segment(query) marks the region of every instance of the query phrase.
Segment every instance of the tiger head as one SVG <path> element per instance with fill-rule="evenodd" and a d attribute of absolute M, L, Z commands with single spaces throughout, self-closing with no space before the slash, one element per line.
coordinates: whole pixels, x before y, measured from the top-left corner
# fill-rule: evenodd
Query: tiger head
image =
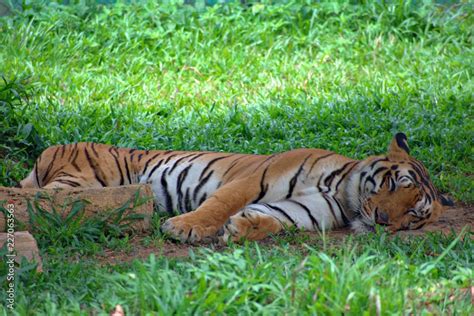
<path fill-rule="evenodd" d="M 429 223 L 436 221 L 447 206 L 452 206 L 453 202 L 439 193 L 433 185 L 423 164 L 409 155 L 409 149 L 406 136 L 402 133 L 397 133 L 391 143 L 386 156 L 373 157 L 365 160 L 358 176 L 360 181 L 358 185 L 359 194 L 357 211 L 360 215 L 352 224 L 353 229 L 357 231 L 373 231 L 376 224 L 383 226 L 390 232 L 409 229 L 418 229 Z"/>

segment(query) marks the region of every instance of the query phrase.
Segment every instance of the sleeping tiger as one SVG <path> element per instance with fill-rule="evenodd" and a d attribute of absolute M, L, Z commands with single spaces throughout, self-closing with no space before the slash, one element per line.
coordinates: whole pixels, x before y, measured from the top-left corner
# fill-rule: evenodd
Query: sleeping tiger
<path fill-rule="evenodd" d="M 433 185 L 424 166 L 410 155 L 406 136 L 399 132 L 393 139 L 386 155 L 369 157 L 363 160 L 354 160 L 323 149 L 301 149 L 270 155 L 233 154 L 229 153 L 144 150 L 121 148 L 103 144 L 83 143 L 53 146 L 45 150 L 37 160 L 31 173 L 19 184 L 24 188 L 104 187 L 141 183 L 148 183 L 152 187 L 158 209 L 175 215 L 175 211 L 181 214 L 167 220 L 160 228 L 174 239 L 193 243 L 218 237 L 222 241 L 237 241 L 244 237 L 251 240 L 258 240 L 291 226 L 310 231 L 322 231 L 349 225 L 356 231 L 371 231 L 377 223 L 391 232 L 408 229 L 418 229 L 438 218 L 445 207 L 452 205 L 452 201 L 440 194 Z"/>

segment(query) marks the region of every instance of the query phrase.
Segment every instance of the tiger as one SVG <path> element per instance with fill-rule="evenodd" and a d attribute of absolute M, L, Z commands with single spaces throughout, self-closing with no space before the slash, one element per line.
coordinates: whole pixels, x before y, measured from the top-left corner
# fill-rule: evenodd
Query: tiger
<path fill-rule="evenodd" d="M 23 188 L 74 188 L 78 187 L 97 188 L 135 184 L 150 184 L 157 209 L 172 216 L 161 225 L 162 232 L 178 241 L 195 243 L 218 239 L 223 242 L 237 242 L 243 239 L 258 240 L 293 227 L 301 230 L 322 232 L 337 228 L 349 226 L 356 232 L 373 232 L 377 225 L 391 233 L 401 230 L 415 230 L 437 220 L 445 208 L 453 205 L 452 200 L 438 191 L 431 181 L 427 170 L 422 163 L 411 156 L 406 135 L 398 132 L 393 138 L 385 155 L 370 156 L 362 160 L 352 159 L 328 150 L 303 148 L 269 155 L 192 151 L 156 150 L 139 150 L 86 142 L 53 146 L 46 149 L 37 159 L 31 172 L 19 185 Z"/>

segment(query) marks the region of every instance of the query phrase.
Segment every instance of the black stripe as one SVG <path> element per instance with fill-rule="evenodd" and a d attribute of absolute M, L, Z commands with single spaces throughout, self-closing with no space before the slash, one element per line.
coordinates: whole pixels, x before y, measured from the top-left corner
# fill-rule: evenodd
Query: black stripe
<path fill-rule="evenodd" d="M 296 204 L 305 210 L 313 225 L 313 227 L 316 226 L 317 230 L 321 230 L 320 226 L 317 220 L 315 219 L 310 210 L 307 206 L 300 202 L 290 199 L 288 201 Z"/>
<path fill-rule="evenodd" d="M 176 187 L 177 197 L 178 209 L 182 214 L 185 210 L 186 212 L 185 207 L 183 199 L 184 198 L 182 190 L 182 186 L 188 174 L 189 170 L 192 166 L 191 164 L 190 164 L 179 173 L 181 174 L 178 175 Z M 171 174 L 171 170 L 170 172 L 167 174 Z"/>
<path fill-rule="evenodd" d="M 333 155 L 335 155 L 335 153 L 329 153 L 329 154 L 322 156 L 316 159 L 311 166 L 309 170 L 308 174 L 310 174 L 317 163 L 318 162 L 323 159 L 329 157 Z"/>
<path fill-rule="evenodd" d="M 75 168 L 76 171 L 80 172 L 82 171 L 78 165 L 77 164 L 75 160 L 72 162 L 71 161 L 71 165 Z M 76 157 L 77 159 L 77 156 Z"/>
<path fill-rule="evenodd" d="M 265 195 L 269 187 L 269 185 L 264 183 L 266 174 L 270 166 L 271 165 L 267 165 L 263 172 L 260 182 L 260 191 L 258 197 L 251 203 L 258 203 Z"/>
<path fill-rule="evenodd" d="M 95 143 L 91 143 L 91 146 L 92 150 L 96 157 L 99 157 L 99 155 L 95 148 Z"/>
<path fill-rule="evenodd" d="M 193 193 L 193 201 L 196 202 L 197 202 L 197 196 L 201 189 L 208 181 L 211 177 L 213 175 L 214 171 L 212 169 L 212 171 L 208 173 L 208 175 L 203 178 L 199 183 L 195 189 Z"/>
<path fill-rule="evenodd" d="M 88 149 L 84 149 L 86 157 L 87 160 L 90 167 L 93 171 L 96 179 L 103 187 L 106 187 L 107 186 L 105 182 L 99 176 L 95 165 L 92 161 L 90 156 L 87 150 Z"/>
<path fill-rule="evenodd" d="M 427 222 L 426 221 L 422 223 L 421 224 L 414 228 L 411 228 L 411 230 L 416 230 L 420 229 L 425 226 Z"/>
<path fill-rule="evenodd" d="M 125 155 L 124 157 L 125 168 L 126 172 L 127 178 L 129 182 L 129 184 L 132 184 L 130 173 L 130 172 L 129 168 L 128 163 Z"/>
<path fill-rule="evenodd" d="M 236 166 L 238 161 L 243 158 L 248 157 L 246 156 L 242 156 L 237 158 L 231 163 L 231 165 L 229 167 L 222 176 L 222 178 L 224 178 L 232 168 Z"/>
<path fill-rule="evenodd" d="M 344 210 L 337 198 L 333 197 L 333 199 L 336 203 L 340 211 L 341 216 L 343 221 L 346 227 L 347 226 L 351 223 L 347 217 L 344 212 Z"/>
<path fill-rule="evenodd" d="M 323 191 L 321 187 L 321 181 L 325 174 L 323 173 L 322 172 L 319 178 L 316 186 L 319 192 L 322 192 Z"/>
<path fill-rule="evenodd" d="M 109 149 L 113 151 L 114 151 L 115 155 L 118 156 L 119 156 L 119 152 L 117 148 L 118 147 L 113 146 Z"/>
<path fill-rule="evenodd" d="M 57 147 L 55 153 L 54 151 L 53 157 L 50 162 L 46 171 L 42 179 L 42 183 L 45 183 L 45 181 L 47 177 L 52 169 L 53 168 L 57 153 L 58 153 L 59 149 L 59 147 Z"/>
<path fill-rule="evenodd" d="M 206 194 L 205 192 L 199 201 L 199 205 L 201 205 L 207 198 L 207 193 Z"/>
<path fill-rule="evenodd" d="M 382 167 L 384 166 L 380 167 L 374 171 L 371 175 L 374 179 L 376 175 L 381 172 L 385 170 L 389 170 L 388 169 L 387 167 Z"/>
<path fill-rule="evenodd" d="M 339 223 L 336 215 L 334 211 L 334 209 L 331 202 L 330 203 L 329 199 L 326 194 L 323 194 L 322 196 L 325 200 L 329 207 L 331 213 L 334 219 L 336 224 L 339 226 Z"/>
<path fill-rule="evenodd" d="M 71 161 L 71 159 L 74 155 L 75 154 L 77 153 L 77 143 L 74 143 L 74 145 L 69 145 L 73 147 L 70 154 L 68 158 L 68 161 Z"/>
<path fill-rule="evenodd" d="M 292 195 L 295 187 L 296 185 L 297 179 L 300 174 L 302 171 L 304 166 L 307 161 L 312 155 L 311 154 L 307 156 L 299 167 L 297 171 L 293 177 L 291 179 L 289 183 L 289 190 L 287 195 L 286 198 L 287 199 L 291 198 Z"/>
<path fill-rule="evenodd" d="M 420 170 L 422 175 L 423 175 L 427 178 L 429 178 L 429 176 L 425 167 L 418 161 L 414 159 L 410 160 L 410 163 L 417 165 L 419 169 Z"/>
<path fill-rule="evenodd" d="M 339 186 L 342 182 L 351 172 L 359 163 L 357 160 L 348 170 L 346 173 L 341 176 L 338 182 L 335 187 L 335 192 L 337 192 Z"/>
<path fill-rule="evenodd" d="M 185 197 L 185 211 L 188 212 L 192 211 L 192 208 L 190 196 L 190 189 L 189 186 L 186 190 Z"/>
<path fill-rule="evenodd" d="M 255 167 L 254 172 L 256 171 L 267 162 L 272 159 L 276 156 L 280 154 L 274 154 L 269 156 L 265 159 L 259 164 Z"/>
<path fill-rule="evenodd" d="M 429 176 L 426 172 L 421 164 L 418 163 L 414 161 L 410 161 L 409 163 L 415 170 L 420 176 L 421 181 L 425 184 L 429 183 L 428 182 Z"/>
<path fill-rule="evenodd" d="M 143 156 L 143 153 L 140 153 L 138 156 L 138 162 L 140 162 Z"/>
<path fill-rule="evenodd" d="M 129 154 L 131 154 L 135 152 L 137 150 L 135 149 L 130 149 L 129 152 Z"/>
<path fill-rule="evenodd" d="M 172 166 L 168 174 L 171 174 L 176 167 L 178 166 L 179 162 L 180 162 L 185 159 L 191 156 L 195 155 L 196 154 L 191 154 L 180 158 L 176 160 L 174 164 Z"/>
<path fill-rule="evenodd" d="M 174 154 L 169 156 L 168 156 L 164 163 L 165 165 L 174 157 L 178 155 L 179 154 Z"/>
<path fill-rule="evenodd" d="M 383 161 L 387 161 L 390 160 L 386 157 L 384 158 L 380 158 L 376 159 L 370 164 L 370 168 L 373 169 L 375 165 L 379 162 Z"/>
<path fill-rule="evenodd" d="M 220 160 L 230 157 L 231 156 L 226 156 L 222 157 L 219 157 L 215 158 L 208 162 L 208 163 L 201 173 L 199 180 L 201 180 L 204 176 L 205 174 L 213 164 Z"/>
<path fill-rule="evenodd" d="M 364 188 L 366 186 L 367 182 L 371 182 L 372 183 L 374 187 L 376 187 L 376 183 L 372 177 L 370 176 L 368 176 L 365 180 L 364 184 Z"/>
<path fill-rule="evenodd" d="M 156 154 L 149 159 L 147 161 L 145 164 L 142 174 L 143 175 L 145 175 L 150 162 L 162 154 L 160 153 L 158 153 Z"/>
<path fill-rule="evenodd" d="M 389 184 L 390 186 L 389 191 L 393 192 L 394 190 L 395 192 L 396 186 L 395 180 L 393 180 L 390 176 L 389 181 L 390 181 Z"/>
<path fill-rule="evenodd" d="M 329 192 L 333 181 L 334 181 L 335 177 L 337 176 L 345 170 L 345 168 L 353 162 L 348 162 L 342 166 L 342 168 L 335 170 L 329 174 L 329 176 L 325 178 L 324 183 L 327 189 L 327 192 Z"/>
<path fill-rule="evenodd" d="M 77 170 L 75 171 L 81 172 L 81 170 L 79 166 L 77 165 L 76 160 L 77 159 L 79 154 L 79 150 L 77 148 L 77 144 L 75 144 L 72 152 L 70 158 L 72 157 L 71 165 Z"/>
<path fill-rule="evenodd" d="M 57 177 L 62 177 L 64 176 L 69 177 L 76 178 L 76 176 L 66 172 L 62 171 L 61 171 L 57 173 L 56 176 Z"/>
<path fill-rule="evenodd" d="M 66 145 L 62 145 L 61 158 L 63 158 L 65 153 Z"/>
<path fill-rule="evenodd" d="M 72 187 L 78 187 L 81 185 L 78 182 L 70 180 L 64 179 L 56 179 L 53 181 L 69 185 Z"/>
<path fill-rule="evenodd" d="M 115 148 L 116 147 L 111 147 L 110 149 L 109 147 L 109 152 L 113 157 L 115 161 L 117 169 L 118 169 L 120 176 L 120 186 L 124 185 L 124 177 L 123 172 L 120 165 L 117 152 Z M 115 154 L 111 151 L 115 149 Z"/>
<path fill-rule="evenodd" d="M 415 163 L 411 161 L 409 163 L 413 168 L 419 176 L 420 180 L 424 186 L 428 187 L 432 199 L 435 199 L 436 197 L 436 193 L 432 185 L 428 179 L 428 175 L 424 172 L 422 167 L 419 166 Z"/>
<path fill-rule="evenodd" d="M 276 206 L 265 203 L 263 205 L 271 209 L 279 212 L 285 216 L 293 225 L 297 226 L 295 221 L 282 209 Z"/>
<path fill-rule="evenodd" d="M 173 215 L 174 211 L 172 205 L 172 198 L 168 190 L 168 184 L 166 178 L 166 173 L 168 169 L 167 167 L 162 174 L 161 181 L 161 183 L 165 197 L 165 210 L 172 215 Z"/>
<path fill-rule="evenodd" d="M 156 170 L 162 165 L 163 161 L 164 160 L 160 160 L 151 170 L 147 178 L 148 180 Z"/>
<path fill-rule="evenodd" d="M 189 160 L 189 162 L 191 162 L 195 160 L 204 155 L 209 154 L 211 153 L 205 152 L 205 153 L 201 153 L 196 155 L 196 156 Z"/>
<path fill-rule="evenodd" d="M 413 179 L 414 181 L 419 182 L 420 182 L 419 180 L 419 176 L 417 176 L 417 174 L 412 170 L 408 170 L 408 172 Z"/>
<path fill-rule="evenodd" d="M 38 187 L 42 187 L 42 185 L 40 183 L 38 175 L 38 168 L 39 158 L 36 164 L 35 162 L 34 170 L 35 174 L 35 176 L 37 183 Z"/>
<path fill-rule="evenodd" d="M 387 171 L 383 176 L 380 185 L 381 189 L 384 186 L 388 179 L 389 183 L 389 190 L 392 191 L 392 181 L 394 184 L 394 181 L 390 175 L 390 171 Z"/>

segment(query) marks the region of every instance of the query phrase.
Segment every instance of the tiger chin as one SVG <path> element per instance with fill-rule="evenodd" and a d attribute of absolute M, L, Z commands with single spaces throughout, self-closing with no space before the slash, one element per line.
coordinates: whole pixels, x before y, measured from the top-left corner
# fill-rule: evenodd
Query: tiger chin
<path fill-rule="evenodd" d="M 453 205 L 452 201 L 442 195 L 433 185 L 423 164 L 409 155 L 407 137 L 401 132 L 394 136 L 386 155 L 368 157 L 363 160 L 355 160 L 323 149 L 299 149 L 271 155 L 260 155 L 162 150 L 139 150 L 92 143 L 80 143 L 54 146 L 47 149 L 39 156 L 29 176 L 20 182 L 20 187 L 49 188 L 92 187 L 97 188 L 142 183 L 152 186 L 157 208 L 172 215 L 162 226 L 161 230 L 173 239 L 192 243 L 218 239 L 222 242 L 238 241 L 242 239 L 259 240 L 292 226 L 309 231 L 324 231 L 350 225 L 355 232 L 372 231 L 377 224 L 392 232 L 407 229 L 418 229 L 436 220 L 447 206 Z"/>

